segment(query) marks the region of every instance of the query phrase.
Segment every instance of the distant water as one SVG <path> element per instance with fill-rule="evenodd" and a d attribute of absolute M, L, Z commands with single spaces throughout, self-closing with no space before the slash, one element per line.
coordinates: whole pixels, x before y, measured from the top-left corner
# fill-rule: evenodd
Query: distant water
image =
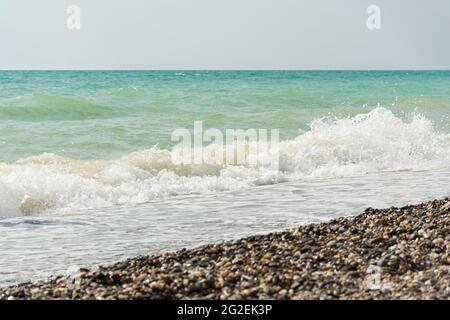
<path fill-rule="evenodd" d="M 47 274 L 64 272 L 69 266 L 105 263 L 136 254 L 156 252 L 262 232 L 277 230 L 303 223 L 322 221 L 344 214 L 354 214 L 369 205 L 379 207 L 405 204 L 450 194 L 450 72 L 228 72 L 222 71 L 143 72 L 18 72 L 0 71 L 0 218 L 0 284 L 42 277 Z M 250 165 L 234 166 L 181 166 L 171 162 L 170 151 L 175 143 L 169 138 L 175 128 L 192 129 L 195 120 L 202 120 L 204 128 L 233 129 L 280 129 L 280 167 L 276 171 Z"/>

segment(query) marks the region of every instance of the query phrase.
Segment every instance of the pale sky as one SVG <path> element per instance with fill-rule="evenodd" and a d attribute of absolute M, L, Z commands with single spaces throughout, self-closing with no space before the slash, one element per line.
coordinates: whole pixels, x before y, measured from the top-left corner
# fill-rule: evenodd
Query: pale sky
<path fill-rule="evenodd" d="M 260 0 L 0 0 L 0 69 L 450 69 L 450 1 L 444 0 Z M 81 30 L 69 31 L 66 25 L 67 15 L 66 10 L 69 5 L 78 5 L 81 9 Z M 381 30 L 371 31 L 366 27 L 367 7 L 373 4 L 381 8 Z"/>

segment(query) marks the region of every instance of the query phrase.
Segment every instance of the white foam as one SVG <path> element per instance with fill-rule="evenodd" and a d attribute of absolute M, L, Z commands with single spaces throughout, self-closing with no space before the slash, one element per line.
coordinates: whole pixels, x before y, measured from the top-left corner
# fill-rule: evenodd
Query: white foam
<path fill-rule="evenodd" d="M 75 160 L 48 153 L 20 160 L 13 164 L 0 164 L 0 216 L 6 216 L 36 213 L 55 210 L 62 212 L 74 210 L 144 203 L 153 199 L 193 193 L 209 193 L 237 189 L 298 179 L 308 179 L 344 177 L 383 171 L 416 170 L 430 170 L 450 165 L 450 135 L 437 133 L 429 120 L 419 115 L 412 115 L 410 121 L 404 121 L 385 108 L 377 108 L 369 113 L 350 118 L 340 119 L 327 118 L 313 121 L 310 131 L 303 132 L 295 139 L 281 142 L 279 146 L 280 158 L 280 169 L 276 170 L 249 165 L 177 165 L 172 162 L 170 151 L 154 148 L 135 152 L 115 160 Z"/>
<path fill-rule="evenodd" d="M 17 202 L 17 198 L 15 194 L 8 186 L 3 183 L 0 182 L 0 217 L 9 217 L 16 216 L 21 214 L 21 211 L 19 209 L 19 203 Z"/>
<path fill-rule="evenodd" d="M 367 114 L 358 115 L 352 118 L 340 119 L 325 118 L 314 121 L 311 126 L 311 130 L 298 136 L 296 139 L 283 142 L 280 147 L 280 160 L 281 170 L 291 172 L 301 177 L 305 176 L 322 178 L 348 176 L 364 174 L 371 172 L 407 170 L 428 170 L 450 165 L 450 135 L 435 133 L 431 121 L 420 115 L 412 115 L 412 120 L 408 122 L 403 121 L 387 109 L 379 107 Z"/>

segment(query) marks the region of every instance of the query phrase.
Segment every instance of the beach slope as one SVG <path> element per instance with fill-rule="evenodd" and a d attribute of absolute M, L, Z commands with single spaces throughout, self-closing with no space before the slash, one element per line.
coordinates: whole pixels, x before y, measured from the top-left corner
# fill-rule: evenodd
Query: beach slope
<path fill-rule="evenodd" d="M 72 277 L 61 276 L 51 280 L 37 283 L 27 283 L 0 289 L 0 299 L 196 299 L 200 298 L 213 299 L 450 299 L 450 197 L 417 205 L 379 210 L 370 208 L 358 216 L 338 218 L 327 223 L 302 226 L 294 230 L 250 237 L 157 256 L 140 256 L 109 266 L 82 270 Z"/>

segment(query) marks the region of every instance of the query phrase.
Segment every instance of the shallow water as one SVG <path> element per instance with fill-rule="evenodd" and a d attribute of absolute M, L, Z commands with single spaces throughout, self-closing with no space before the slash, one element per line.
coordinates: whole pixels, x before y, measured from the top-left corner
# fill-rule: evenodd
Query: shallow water
<path fill-rule="evenodd" d="M 450 195 L 450 169 L 433 172 L 408 172 L 376 174 L 358 177 L 302 182 L 292 182 L 218 194 L 171 197 L 131 207 L 118 207 L 105 210 L 74 212 L 67 214 L 45 214 L 33 217 L 19 217 L 0 221 L 2 257 L 0 261 L 0 286 L 35 279 L 44 279 L 55 274 L 66 274 L 75 268 L 113 263 L 125 258 L 137 255 L 154 254 L 249 235 L 271 232 L 304 224 L 326 221 L 334 217 L 357 214 L 367 207 L 380 207 L 399 206 Z"/>
<path fill-rule="evenodd" d="M 190 72 L 0 72 L 0 285 L 43 278 L 53 274 L 65 273 L 69 268 L 109 263 L 139 254 L 149 254 L 259 233 L 264 233 L 313 222 L 325 221 L 337 216 L 357 214 L 369 206 L 381 208 L 419 202 L 450 194 L 450 72 Z M 195 120 L 203 121 L 205 128 L 281 129 L 277 168 L 250 163 L 215 165 L 179 165 L 172 161 L 171 154 L 174 143 L 170 138 L 173 130 L 180 127 L 191 129 Z M 260 154 L 244 149 L 248 158 Z"/>

